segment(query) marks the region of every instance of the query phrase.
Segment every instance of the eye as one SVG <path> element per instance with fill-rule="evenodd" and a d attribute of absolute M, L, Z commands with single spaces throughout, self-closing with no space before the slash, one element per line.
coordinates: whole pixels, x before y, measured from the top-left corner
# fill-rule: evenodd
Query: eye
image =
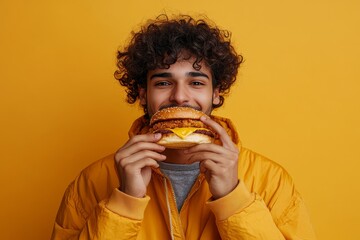
<path fill-rule="evenodd" d="M 193 81 L 192 80 L 191 85 L 198 86 L 206 85 L 202 82 L 200 81 Z"/>
<path fill-rule="evenodd" d="M 167 86 L 171 84 L 170 82 L 166 81 L 159 81 L 155 83 L 155 86 L 161 86 L 159 87 L 166 86 Z"/>

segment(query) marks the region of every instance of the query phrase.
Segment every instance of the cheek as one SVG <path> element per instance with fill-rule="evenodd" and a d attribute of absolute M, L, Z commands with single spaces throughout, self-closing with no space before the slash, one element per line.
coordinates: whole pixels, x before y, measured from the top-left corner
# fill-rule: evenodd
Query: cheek
<path fill-rule="evenodd" d="M 209 92 L 205 92 L 207 93 L 199 94 L 199 93 L 194 96 L 194 99 L 198 106 L 199 105 L 201 107 L 202 111 L 209 115 L 210 114 L 212 110 L 213 100 L 213 96 Z"/>
<path fill-rule="evenodd" d="M 199 93 L 198 96 L 194 96 L 197 102 L 201 103 L 202 105 L 206 105 L 210 104 L 212 100 L 211 97 L 211 96 L 202 95 L 202 97 Z"/>
<path fill-rule="evenodd" d="M 149 91 L 147 96 L 147 100 L 148 104 L 160 104 L 165 101 L 169 99 L 168 94 L 164 92 L 154 91 L 153 92 Z"/>
<path fill-rule="evenodd" d="M 148 90 L 147 99 L 146 98 L 148 113 L 151 115 L 155 113 L 163 103 L 167 101 L 166 94 L 161 94 L 150 90 L 149 92 Z"/>

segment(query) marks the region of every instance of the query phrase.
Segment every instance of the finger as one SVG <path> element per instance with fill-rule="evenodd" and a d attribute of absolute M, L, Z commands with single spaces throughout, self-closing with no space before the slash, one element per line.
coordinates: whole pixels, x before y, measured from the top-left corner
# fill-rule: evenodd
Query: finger
<path fill-rule="evenodd" d="M 222 163 L 226 161 L 226 159 L 222 158 L 224 157 L 214 153 L 208 152 L 201 152 L 191 155 L 189 159 L 188 158 L 188 163 L 200 162 L 206 160 L 211 160 L 215 162 L 216 163 Z"/>
<path fill-rule="evenodd" d="M 234 144 L 224 128 L 216 122 L 209 117 L 204 115 L 200 118 L 201 121 L 210 127 L 219 135 L 220 139 L 223 144 L 224 147 L 231 149 L 234 147 Z"/>
<path fill-rule="evenodd" d="M 205 160 L 200 163 L 200 169 L 203 169 L 203 172 L 208 171 L 213 172 L 220 167 L 216 165 L 216 163 L 211 160 Z"/>
<path fill-rule="evenodd" d="M 127 165 L 124 167 L 124 171 L 129 173 L 131 172 L 135 172 L 140 169 L 143 169 L 145 167 L 153 167 L 158 168 L 159 166 L 158 162 L 153 159 L 149 158 L 145 158 L 147 159 L 143 159 L 143 161 L 137 161 Z"/>
<path fill-rule="evenodd" d="M 165 147 L 162 146 L 155 143 L 149 142 L 137 142 L 131 145 L 126 148 L 123 148 L 118 151 L 115 156 L 115 159 L 118 160 L 132 155 L 138 152 L 145 150 L 149 150 L 157 152 L 161 152 L 165 150 Z"/>
<path fill-rule="evenodd" d="M 226 178 L 229 178 L 231 175 L 229 170 L 230 169 L 219 166 L 218 164 L 211 160 L 205 160 L 200 163 L 200 169 L 201 169 L 208 174 L 210 174 L 207 176 L 211 176 L 213 177 L 218 176 L 222 176 Z"/>
<path fill-rule="evenodd" d="M 209 143 L 205 143 L 203 144 L 199 144 L 184 150 L 183 152 L 186 154 L 190 154 L 193 153 L 206 151 L 209 152 L 220 153 L 224 152 L 224 148 L 221 146 L 215 144 Z M 225 150 L 228 151 L 228 149 Z"/>
<path fill-rule="evenodd" d="M 122 148 L 126 148 L 138 142 L 156 142 L 161 139 L 161 134 L 159 133 L 155 133 L 157 134 L 148 134 L 136 135 L 128 140 L 124 145 Z"/>
<path fill-rule="evenodd" d="M 216 154 L 214 158 L 215 161 L 218 162 L 223 158 L 225 162 L 228 159 L 238 159 L 238 157 L 239 151 L 236 145 L 234 149 L 228 149 L 222 146 L 221 146 L 214 144 L 200 144 L 195 146 L 188 149 L 185 149 L 183 153 L 185 154 L 194 155 L 200 154 L 205 152 L 212 153 Z M 192 160 L 192 158 L 189 159 Z"/>
<path fill-rule="evenodd" d="M 127 157 L 123 159 L 119 160 L 120 167 L 124 168 L 127 165 L 138 161 L 142 161 L 144 159 L 152 159 L 156 161 L 164 161 L 166 158 L 166 156 L 156 152 L 148 150 L 143 150 L 145 151 L 138 152 Z"/>

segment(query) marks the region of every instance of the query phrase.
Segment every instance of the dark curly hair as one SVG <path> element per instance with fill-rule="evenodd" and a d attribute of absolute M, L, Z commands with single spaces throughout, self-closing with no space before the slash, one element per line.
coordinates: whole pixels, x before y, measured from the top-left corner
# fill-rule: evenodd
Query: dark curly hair
<path fill-rule="evenodd" d="M 115 78 L 119 81 L 121 85 L 126 87 L 127 97 L 127 102 L 133 104 L 139 97 L 139 88 L 146 88 L 147 74 L 149 70 L 153 70 L 157 68 L 168 68 L 177 61 L 180 54 L 185 51 L 195 58 L 193 65 L 194 69 L 201 69 L 200 61 L 205 61 L 212 71 L 213 83 L 213 88 L 218 87 L 220 94 L 220 103 L 212 106 L 215 108 L 222 106 L 224 102 L 224 95 L 228 93 L 232 84 L 235 82 L 239 66 L 243 61 L 243 57 L 237 54 L 231 43 L 231 35 L 229 31 L 221 30 L 217 27 L 212 25 L 203 19 L 196 20 L 189 16 L 181 16 L 170 19 L 165 15 L 161 15 L 142 27 L 140 31 L 134 33 L 129 45 L 122 51 L 117 52 L 117 69 L 114 74 Z M 146 110 L 144 106 L 145 114 Z"/>

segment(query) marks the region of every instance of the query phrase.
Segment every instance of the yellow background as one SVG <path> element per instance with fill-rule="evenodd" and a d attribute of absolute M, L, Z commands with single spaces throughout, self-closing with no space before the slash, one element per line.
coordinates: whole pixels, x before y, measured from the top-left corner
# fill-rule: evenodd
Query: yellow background
<path fill-rule="evenodd" d="M 239 74 L 239 80 L 223 108 L 214 113 L 232 118 L 236 124 L 244 145 L 267 156 L 283 165 L 293 177 L 308 206 L 319 239 L 360 239 L 359 149 L 360 137 L 360 82 L 359 58 L 360 54 L 360 1 L 350 0 L 337 1 L 327 0 L 283 1 L 190 0 L 174 1 L 161 0 L 145 1 L 102 1 L 0 0 L 0 7 L 0 108 L 1 112 L 0 191 L 0 239 L 49 239 L 55 215 L 65 189 L 80 171 L 90 163 L 114 151 L 126 141 L 126 132 L 133 120 L 142 113 L 138 105 L 130 106 L 125 103 L 123 90 L 113 78 L 116 49 L 126 41 L 131 30 L 136 30 L 140 23 L 161 13 L 197 13 L 206 14 L 220 26 L 232 31 L 234 43 L 239 52 L 244 55 L 245 62 Z"/>

